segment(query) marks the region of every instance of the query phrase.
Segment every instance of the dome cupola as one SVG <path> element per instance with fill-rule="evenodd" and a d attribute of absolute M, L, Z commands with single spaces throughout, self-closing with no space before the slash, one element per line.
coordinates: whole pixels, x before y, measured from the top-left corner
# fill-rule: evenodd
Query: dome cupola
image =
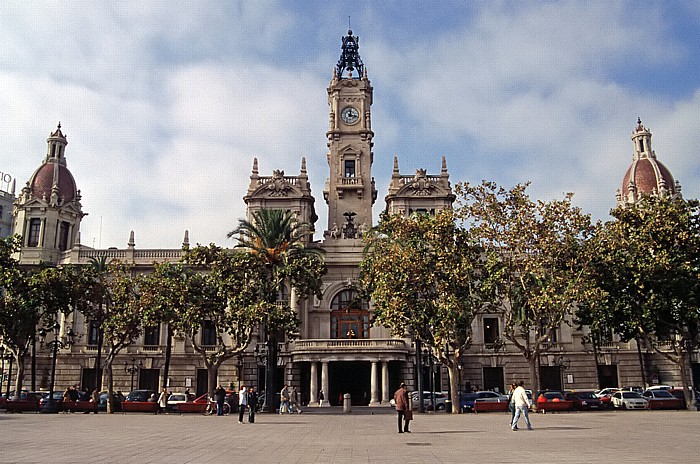
<path fill-rule="evenodd" d="M 628 204 L 634 204 L 644 195 L 657 195 L 663 197 L 681 197 L 681 187 L 679 182 L 674 180 L 672 175 L 668 168 L 658 161 L 655 153 L 652 148 L 651 142 L 652 136 L 651 131 L 642 124 L 641 119 L 638 119 L 637 126 L 632 134 L 633 150 L 633 161 L 623 178 L 622 186 L 617 193 L 617 202 L 619 207 Z"/>

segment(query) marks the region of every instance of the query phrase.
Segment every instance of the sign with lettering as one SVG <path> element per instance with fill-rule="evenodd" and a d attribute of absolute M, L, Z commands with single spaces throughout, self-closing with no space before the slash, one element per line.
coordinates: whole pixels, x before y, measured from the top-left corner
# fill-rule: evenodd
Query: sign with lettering
<path fill-rule="evenodd" d="M 0 171 L 0 190 L 10 193 L 10 190 L 13 178 L 10 174 L 6 173 Z"/>

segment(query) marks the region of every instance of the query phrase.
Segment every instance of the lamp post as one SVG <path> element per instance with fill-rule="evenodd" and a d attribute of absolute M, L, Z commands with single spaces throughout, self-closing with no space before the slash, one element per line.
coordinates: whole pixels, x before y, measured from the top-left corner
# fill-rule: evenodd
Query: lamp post
<path fill-rule="evenodd" d="M 54 392 L 57 355 L 59 349 L 63 349 L 71 346 L 74 342 L 75 335 L 71 327 L 63 341 L 59 337 L 60 323 L 56 320 L 52 326 L 47 329 L 43 328 L 39 330 L 41 348 L 46 348 L 52 350 L 52 368 L 51 373 L 49 395 L 45 404 L 41 411 L 43 413 L 58 413 L 58 407 L 53 397 Z M 45 341 L 47 334 L 52 331 L 54 335 L 53 340 Z"/>
<path fill-rule="evenodd" d="M 418 370 L 417 377 L 418 398 L 419 404 L 419 413 L 425 413 L 424 397 L 423 393 L 424 389 L 423 370 L 423 363 L 421 342 L 420 339 L 416 338 L 415 342 L 416 356 L 417 358 L 416 362 Z"/>
<path fill-rule="evenodd" d="M 130 392 L 134 390 L 134 375 L 142 366 L 142 362 L 140 359 L 137 363 L 135 358 L 131 358 L 131 362 L 124 361 L 124 371 L 131 374 Z"/>
<path fill-rule="evenodd" d="M 5 365 L 5 350 L 4 346 L 0 345 L 0 360 L 1 364 L 0 371 L 0 396 L 2 393 L 2 386 L 3 386 L 5 371 L 4 373 Z M 9 380 L 8 383 L 9 385 Z"/>
<path fill-rule="evenodd" d="M 237 370 L 238 386 L 238 390 L 240 390 L 241 386 L 242 375 L 244 366 L 242 355 L 239 353 L 237 356 L 237 365 L 236 363 Z"/>

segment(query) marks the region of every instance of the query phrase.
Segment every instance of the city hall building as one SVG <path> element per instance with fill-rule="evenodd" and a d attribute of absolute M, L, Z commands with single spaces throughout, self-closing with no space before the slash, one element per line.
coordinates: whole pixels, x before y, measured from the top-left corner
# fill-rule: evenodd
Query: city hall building
<path fill-rule="evenodd" d="M 320 298 L 301 299 L 289 294 L 291 306 L 301 321 L 298 338 L 280 342 L 276 378 L 278 390 L 285 383 L 296 386 L 306 404 L 319 405 L 319 391 L 324 391 L 323 405 L 338 404 L 342 394 L 350 393 L 353 404 L 386 406 L 401 380 L 416 390 L 420 375 L 427 390 L 431 379 L 437 391 L 448 389 L 447 371 L 428 361 L 419 369 L 415 343 L 409 338 L 394 338 L 386 328 L 372 325 L 372 302 L 358 301 L 356 289 L 364 247 L 360 236 L 372 226 L 373 207 L 408 216 L 415 212 L 431 214 L 450 207 L 454 199 L 445 158 L 432 160 L 433 175 L 421 166 L 402 173 L 396 157 L 385 202 L 375 205 L 378 196 L 372 172 L 374 158 L 372 118 L 373 88 L 359 53 L 358 38 L 349 31 L 342 41 L 341 55 L 328 86 L 329 126 L 326 132 L 328 175 L 323 194 L 328 219 L 321 242 L 308 244 L 323 248 L 327 270 Z M 67 139 L 60 126 L 49 136 L 46 156 L 17 197 L 13 207 L 14 232 L 22 236 L 21 264 L 88 264 L 91 258 L 105 257 L 131 264 L 137 272 L 150 273 L 154 262 L 180 261 L 182 249 L 138 249 L 132 232 L 125 249 L 96 249 L 80 244 L 80 222 L 84 216 L 78 184 L 68 168 L 66 155 Z M 642 384 L 642 368 L 649 383 L 679 384 L 680 373 L 649 347 L 620 342 L 613 335 L 593 346 L 585 333 L 563 324 L 549 341 L 549 350 L 538 359 L 543 389 L 592 388 Z M 517 350 L 502 341 L 503 321 L 498 314 L 478 315 L 473 324 L 474 344 L 459 362 L 460 389 L 497 389 L 502 392 L 511 380 L 529 378 L 527 363 Z M 299 175 L 288 175 L 272 166 L 262 169 L 254 159 L 246 197 L 248 220 L 260 208 L 291 210 L 302 222 L 317 223 L 316 200 L 308 180 L 305 158 L 300 160 Z M 651 149 L 651 132 L 639 122 L 633 133 L 633 160 L 617 194 L 618 204 L 633 203 L 644 193 L 679 196 L 681 187 Z M 121 352 L 114 363 L 115 389 L 126 391 L 133 387 L 159 390 L 165 361 L 166 327 L 146 332 L 136 343 Z M 75 344 L 59 352 L 56 386 L 59 390 L 74 384 L 94 388 L 97 347 L 96 332 L 77 311 L 61 320 L 63 332 L 71 329 L 80 336 Z M 207 375 L 203 360 L 184 337 L 175 335 L 167 385 L 172 390 L 203 394 L 207 388 Z M 239 383 L 264 389 L 266 349 L 264 336 L 257 334 L 243 356 L 225 361 L 218 373 L 219 384 L 235 386 Z M 47 352 L 37 351 L 35 387 L 48 388 L 51 362 Z M 200 331 L 201 343 L 215 349 L 216 337 L 206 325 Z M 31 385 L 31 369 L 27 364 L 25 386 Z M 699 375 L 697 354 L 693 355 L 694 374 Z M 187 232 L 182 245 L 190 245 Z"/>

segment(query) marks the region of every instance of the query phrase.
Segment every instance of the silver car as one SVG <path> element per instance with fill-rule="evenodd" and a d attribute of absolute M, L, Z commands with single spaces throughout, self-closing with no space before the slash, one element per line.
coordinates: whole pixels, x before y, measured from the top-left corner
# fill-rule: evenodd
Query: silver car
<path fill-rule="evenodd" d="M 648 401 L 642 397 L 639 393 L 630 391 L 618 391 L 612 395 L 611 400 L 613 407 L 624 409 L 648 409 L 649 405 Z"/>

